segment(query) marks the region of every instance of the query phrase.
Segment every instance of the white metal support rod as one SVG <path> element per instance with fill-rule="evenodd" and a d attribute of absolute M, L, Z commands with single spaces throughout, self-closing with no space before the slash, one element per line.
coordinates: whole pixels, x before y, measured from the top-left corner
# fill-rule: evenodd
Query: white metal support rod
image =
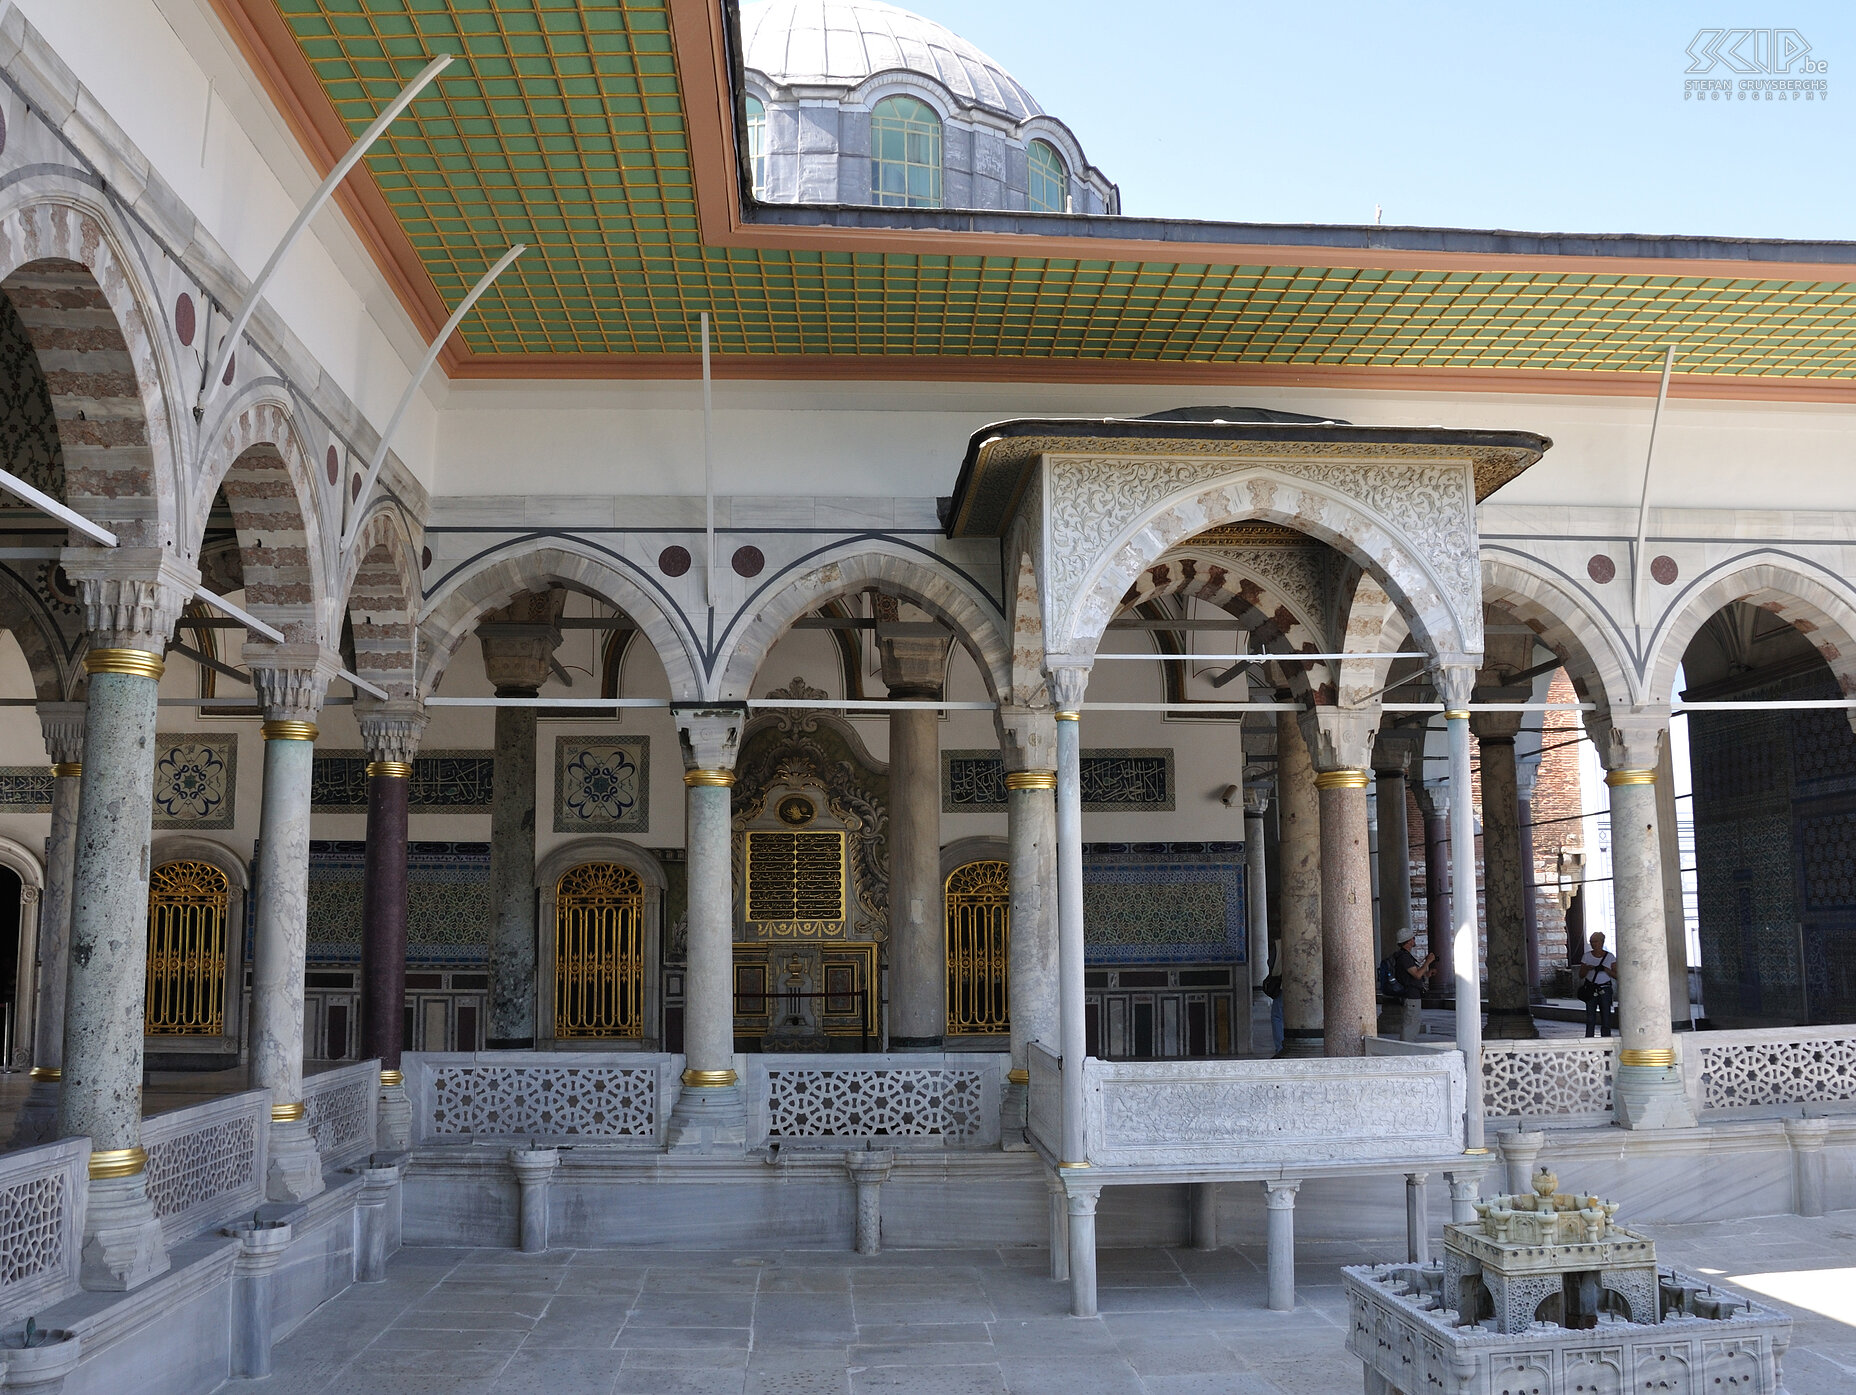
<path fill-rule="evenodd" d="M 703 311 L 700 318 L 704 464 L 705 478 L 705 602 L 712 610 L 715 605 L 715 536 L 712 437 L 712 386 L 708 311 Z"/>
<path fill-rule="evenodd" d="M 442 53 L 424 68 L 380 114 L 337 163 L 300 212 L 252 284 L 225 337 L 196 399 L 196 411 L 202 409 L 208 396 L 223 379 L 232 354 L 267 285 L 281 261 L 339 185 L 392 123 L 456 56 Z"/>
<path fill-rule="evenodd" d="M 1186 653 L 1182 654 L 1147 654 L 1099 653 L 1093 656 L 1095 660 L 1198 662 L 1236 662 L 1260 665 L 1271 662 L 1336 661 L 1357 658 L 1381 659 L 1426 658 L 1431 657 L 1421 652 L 1382 653 L 1375 651 L 1361 651 L 1352 653 L 1311 654 L 1288 652 L 1221 654 Z"/>
<path fill-rule="evenodd" d="M 1633 585 L 1633 624 L 1641 629 L 1646 578 L 1648 569 L 1646 558 L 1647 524 L 1652 470 L 1658 430 L 1669 387 L 1676 347 L 1670 344 L 1667 348 L 1646 456 L 1635 542 Z"/>
<path fill-rule="evenodd" d="M 0 471 L 0 487 L 94 541 L 108 547 L 114 547 L 119 544 L 116 535 L 85 518 L 62 503 L 45 494 L 10 472 Z"/>
<path fill-rule="evenodd" d="M 195 598 L 218 609 L 242 623 L 249 629 L 275 643 L 287 643 L 285 634 L 226 599 L 201 586 L 196 589 Z M 358 689 L 386 701 L 391 695 L 345 668 L 338 675 Z"/>
<path fill-rule="evenodd" d="M 483 275 L 455 309 L 431 343 L 407 385 L 381 436 L 360 489 L 352 498 L 352 510 L 341 540 L 341 550 L 345 553 L 352 545 L 396 431 L 407 410 L 446 342 L 475 304 L 502 272 L 526 250 L 526 245 L 519 243 L 513 246 Z"/>

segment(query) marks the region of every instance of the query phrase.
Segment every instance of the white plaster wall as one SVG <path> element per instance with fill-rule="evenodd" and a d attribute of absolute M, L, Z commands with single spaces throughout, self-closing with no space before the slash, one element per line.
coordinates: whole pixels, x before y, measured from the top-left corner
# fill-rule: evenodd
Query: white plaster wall
<path fill-rule="evenodd" d="M 254 277 L 320 179 L 203 0 L 14 0 L 18 8 L 247 276 Z M 267 292 L 267 300 L 328 374 L 376 426 L 383 428 L 409 377 L 408 365 L 424 349 L 411 323 L 338 209 L 330 204 L 284 261 Z M 416 402 L 394 440 L 395 453 L 429 489 L 433 485 L 436 413 L 429 399 Z"/>

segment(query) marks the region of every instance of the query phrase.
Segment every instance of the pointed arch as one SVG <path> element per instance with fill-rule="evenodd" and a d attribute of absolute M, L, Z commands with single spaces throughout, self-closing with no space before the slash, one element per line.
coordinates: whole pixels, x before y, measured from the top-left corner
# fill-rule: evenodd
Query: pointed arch
<path fill-rule="evenodd" d="M 1534 630 L 1539 642 L 1558 655 L 1581 702 L 1593 702 L 1598 710 L 1585 714 L 1588 723 L 1602 724 L 1612 707 L 1627 708 L 1644 700 L 1620 634 L 1598 608 L 1585 604 L 1569 582 L 1523 554 L 1506 548 L 1485 550 L 1481 560 L 1484 602 Z"/>
<path fill-rule="evenodd" d="M 1406 650 L 1412 631 L 1410 621 L 1382 584 L 1368 573 L 1358 573 L 1346 609 L 1346 624 L 1337 651 L 1351 656 L 1339 662 L 1336 688 L 1338 706 L 1356 707 L 1374 700 L 1389 682 L 1391 668 L 1400 661 L 1385 656 Z"/>
<path fill-rule="evenodd" d="M 891 541 L 866 539 L 821 551 L 773 577 L 742 607 L 743 616 L 723 639 L 717 658 L 712 700 L 745 699 L 763 660 L 796 619 L 839 597 L 873 587 L 905 598 L 947 624 L 978 665 L 995 702 L 1011 692 L 1012 651 L 1002 632 L 997 608 L 976 584 L 925 554 Z"/>
<path fill-rule="evenodd" d="M 1651 643 L 1647 692 L 1651 701 L 1667 701 L 1686 651 L 1703 624 L 1725 605 L 1739 600 L 1782 618 L 1800 631 L 1830 667 L 1842 695 L 1856 698 L 1856 594 L 1845 579 L 1799 557 L 1773 551 L 1745 554 L 1698 576 L 1669 606 Z"/>
<path fill-rule="evenodd" d="M 45 370 L 56 417 L 65 476 L 64 503 L 115 533 L 123 546 L 174 546 L 180 541 L 183 489 L 181 485 L 181 414 L 168 406 L 179 399 L 179 380 L 165 346 L 153 300 L 107 211 L 64 198 L 46 200 L 42 193 L 0 213 L 0 288 L 13 303 Z"/>
<path fill-rule="evenodd" d="M 705 696 L 696 644 L 681 616 L 656 587 L 648 587 L 628 560 L 573 538 L 551 538 L 544 542 L 532 538 L 515 541 L 481 555 L 469 568 L 452 575 L 428 601 L 418 627 L 419 696 L 430 696 L 437 688 L 451 659 L 485 612 L 507 603 L 515 594 L 558 586 L 577 591 L 618 607 L 635 622 L 656 651 L 666 671 L 673 700 L 696 701 Z"/>
<path fill-rule="evenodd" d="M 415 563 L 415 545 L 405 517 L 390 503 L 374 509 L 365 520 L 348 555 L 339 598 L 353 631 L 355 673 L 400 697 L 412 695 L 416 624 L 421 594 L 420 572 Z"/>

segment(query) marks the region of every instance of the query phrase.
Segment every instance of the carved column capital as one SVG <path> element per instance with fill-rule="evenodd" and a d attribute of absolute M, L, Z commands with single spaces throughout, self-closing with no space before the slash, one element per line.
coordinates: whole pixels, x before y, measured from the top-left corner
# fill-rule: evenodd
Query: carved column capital
<path fill-rule="evenodd" d="M 1441 780 L 1432 784 L 1414 782 L 1410 788 L 1422 814 L 1429 818 L 1447 818 L 1450 810 L 1450 795 L 1447 782 Z"/>
<path fill-rule="evenodd" d="M 1079 710 L 1083 702 L 1091 670 L 1091 660 L 1079 660 L 1063 655 L 1046 655 L 1045 664 L 1053 709 L 1058 712 L 1074 712 Z"/>
<path fill-rule="evenodd" d="M 1477 667 L 1474 663 L 1446 663 L 1439 665 L 1435 671 L 1437 696 L 1448 710 L 1460 710 L 1466 708 L 1472 698 Z"/>
<path fill-rule="evenodd" d="M 53 764 L 81 764 L 84 750 L 84 733 L 87 704 L 79 702 L 38 703 L 37 710 L 47 751 Z"/>
<path fill-rule="evenodd" d="M 340 656 L 314 643 L 288 643 L 252 642 L 245 645 L 241 654 L 249 671 L 267 722 L 292 721 L 313 723 L 319 714 L 330 681 L 341 673 Z"/>
<path fill-rule="evenodd" d="M 943 695 L 947 661 L 952 635 L 937 623 L 892 621 L 879 623 L 876 634 L 882 676 L 891 696 L 900 699 L 937 699 Z"/>
<path fill-rule="evenodd" d="M 1262 818 L 1267 811 L 1271 790 L 1267 787 L 1260 787 L 1247 784 L 1243 797 L 1243 806 L 1246 817 Z"/>
<path fill-rule="evenodd" d="M 168 549 L 73 547 L 62 550 L 60 564 L 79 595 L 91 649 L 136 649 L 162 655 L 184 606 L 195 594 L 200 578 L 199 568 L 175 558 Z"/>
<path fill-rule="evenodd" d="M 370 761 L 411 763 L 416 756 L 429 716 L 422 701 L 415 698 L 394 698 L 386 701 L 363 699 L 357 701 L 356 714 L 363 744 Z"/>
<path fill-rule="evenodd" d="M 563 639 L 558 624 L 567 594 L 562 590 L 553 589 L 519 596 L 508 605 L 485 614 L 476 626 L 487 676 L 500 696 L 532 696 L 552 673 L 553 655 Z"/>
<path fill-rule="evenodd" d="M 1601 765 L 1608 772 L 1626 770 L 1653 771 L 1657 768 L 1663 743 L 1667 735 L 1670 716 L 1667 708 L 1649 708 L 1628 712 L 1596 712 L 1584 714 L 1587 733 L 1596 746 Z"/>
<path fill-rule="evenodd" d="M 1048 771 L 1056 767 L 1056 724 L 1052 709 L 1001 705 L 995 718 L 999 734 L 1001 752 L 1005 768 L 1009 772 L 1033 770 Z"/>
<path fill-rule="evenodd" d="M 672 703 L 670 711 L 677 724 L 686 772 L 711 771 L 732 771 L 738 752 L 741 733 L 749 715 L 744 703 L 692 703 Z"/>
<path fill-rule="evenodd" d="M 1328 707 L 1318 707 L 1299 715 L 1301 727 L 1316 772 L 1347 770 L 1363 771 L 1369 768 L 1372 758 L 1375 737 L 1381 714 L 1377 708 L 1357 710 Z"/>

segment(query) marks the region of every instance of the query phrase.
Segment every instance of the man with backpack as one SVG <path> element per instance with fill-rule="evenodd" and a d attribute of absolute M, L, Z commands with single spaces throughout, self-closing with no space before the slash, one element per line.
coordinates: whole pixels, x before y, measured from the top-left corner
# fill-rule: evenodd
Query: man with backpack
<path fill-rule="evenodd" d="M 1385 998 L 1402 1002 L 1400 1040 L 1409 1042 L 1418 1040 L 1422 1025 L 1422 1001 L 1426 986 L 1435 972 L 1435 957 L 1429 952 L 1420 960 L 1414 952 L 1415 932 L 1408 926 L 1398 932 L 1396 952 L 1382 960 L 1378 968 L 1379 990 Z"/>

